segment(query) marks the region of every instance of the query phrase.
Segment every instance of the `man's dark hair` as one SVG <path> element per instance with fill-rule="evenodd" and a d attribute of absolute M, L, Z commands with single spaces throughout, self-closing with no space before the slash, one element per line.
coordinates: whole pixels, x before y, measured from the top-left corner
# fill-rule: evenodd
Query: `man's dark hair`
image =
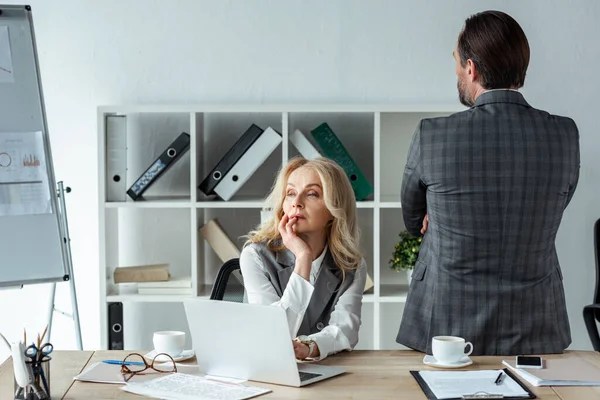
<path fill-rule="evenodd" d="M 461 64 L 464 67 L 468 59 L 472 60 L 478 72 L 480 84 L 486 89 L 510 88 L 514 87 L 519 88 L 523 86 L 530 58 L 530 50 L 527 38 L 521 27 L 511 16 L 499 11 L 486 11 L 471 16 L 465 21 L 465 25 L 458 38 L 457 49 Z"/>

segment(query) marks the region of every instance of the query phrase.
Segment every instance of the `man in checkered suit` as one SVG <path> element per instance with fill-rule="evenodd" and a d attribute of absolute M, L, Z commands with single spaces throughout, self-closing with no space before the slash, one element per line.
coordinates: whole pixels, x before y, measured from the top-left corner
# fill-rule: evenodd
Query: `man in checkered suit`
<path fill-rule="evenodd" d="M 577 127 L 571 119 L 550 114 L 532 107 L 516 89 L 523 86 L 529 59 L 529 47 L 526 36 L 517 22 L 505 13 L 490 11 L 470 16 L 460 34 L 454 53 L 460 101 L 470 109 L 445 117 L 422 120 L 414 133 L 403 177 L 401 198 L 405 228 L 414 235 L 424 235 L 396 342 L 431 355 L 431 338 L 438 335 L 457 335 L 473 343 L 473 355 L 504 355 L 561 353 L 571 342 L 561 271 L 555 247 L 555 238 L 565 209 L 573 196 L 579 177 L 579 136 Z"/>

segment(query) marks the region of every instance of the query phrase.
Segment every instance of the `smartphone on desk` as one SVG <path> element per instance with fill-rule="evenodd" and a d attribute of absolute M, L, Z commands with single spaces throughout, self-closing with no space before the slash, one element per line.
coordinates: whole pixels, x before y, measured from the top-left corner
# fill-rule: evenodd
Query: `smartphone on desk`
<path fill-rule="evenodd" d="M 543 367 L 543 362 L 542 357 L 536 356 L 516 356 L 516 367 L 519 368 L 523 368 L 542 369 Z"/>

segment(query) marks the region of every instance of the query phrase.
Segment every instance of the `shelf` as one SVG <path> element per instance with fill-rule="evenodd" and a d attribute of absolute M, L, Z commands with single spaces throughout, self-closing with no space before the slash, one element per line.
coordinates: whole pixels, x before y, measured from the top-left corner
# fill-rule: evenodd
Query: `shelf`
<path fill-rule="evenodd" d="M 200 201 L 195 203 L 195 208 L 226 208 L 250 208 L 261 209 L 265 206 L 264 199 L 251 199 L 253 198 L 243 199 L 244 198 L 227 201 L 217 200 Z M 356 203 L 357 208 L 364 209 L 370 209 L 374 208 L 374 201 L 360 201 Z"/>
<path fill-rule="evenodd" d="M 375 301 L 375 299 L 374 294 L 370 293 L 368 294 L 363 294 L 363 300 L 362 298 L 363 303 L 374 303 Z"/>
<path fill-rule="evenodd" d="M 323 105 L 315 103 L 281 104 L 208 104 L 201 103 L 181 105 L 177 104 L 153 105 L 155 104 L 140 105 L 136 104 L 104 105 L 98 107 L 99 113 L 115 113 L 119 114 L 136 113 L 254 113 L 277 112 L 310 112 L 321 113 L 325 112 L 354 113 L 376 112 L 385 113 L 418 113 L 429 112 L 446 114 L 465 110 L 465 107 L 455 103 L 442 103 L 438 104 L 426 103 L 416 103 L 411 101 L 404 104 L 331 104 Z"/>
<path fill-rule="evenodd" d="M 217 219 L 229 238 L 240 248 L 245 234 L 267 216 L 261 210 L 270 206 L 264 202 L 276 173 L 291 158 L 300 153 L 289 137 L 298 128 L 311 140 L 310 131 L 323 122 L 327 122 L 373 187 L 373 194 L 355 203 L 361 236 L 360 246 L 375 287 L 363 294 L 363 331 L 368 332 L 364 347 L 369 349 L 396 348 L 394 332 L 385 324 L 396 316 L 406 302 L 409 289 L 406 274 L 393 271 L 388 265 L 400 232 L 404 230 L 401 199 L 402 173 L 415 129 L 421 119 L 445 115 L 464 109 L 455 105 L 410 104 L 386 105 L 308 104 L 244 105 L 202 104 L 110 106 L 98 108 L 99 144 L 100 251 L 101 275 L 101 302 L 151 303 L 158 314 L 187 299 L 209 298 L 213 284 L 201 286 L 200 295 L 141 295 L 120 285 L 112 284 L 112 269 L 107 265 L 134 265 L 153 262 L 168 262 L 174 267 L 173 276 L 187 276 L 200 284 L 214 282 L 222 263 L 219 256 L 198 230 L 212 219 Z M 228 202 L 215 195 L 206 196 L 197 186 L 247 128 L 251 122 L 263 127 L 270 126 L 282 134 L 282 143 L 252 175 Z M 189 156 L 176 165 L 180 170 L 170 171 L 145 193 L 144 200 L 134 202 L 128 196 L 117 202 L 105 201 L 115 187 L 107 187 L 106 179 L 109 175 L 107 138 L 109 134 L 126 136 L 128 145 L 127 171 L 129 176 L 140 174 L 176 133 L 189 130 L 191 139 Z M 126 126 L 107 132 L 106 113 L 114 113 L 128 117 Z M 107 347 L 107 306 L 101 310 L 102 330 L 102 346 Z"/>
<path fill-rule="evenodd" d="M 187 299 L 195 298 L 195 296 L 189 295 L 149 295 L 132 294 L 128 295 L 110 295 L 106 297 L 106 303 L 117 302 L 181 302 Z"/>
<path fill-rule="evenodd" d="M 245 198 L 241 198 L 228 201 L 218 200 L 219 199 L 214 200 L 200 201 L 195 203 L 195 208 L 247 208 L 262 209 L 264 206 L 264 199 L 254 198 Z"/>
<path fill-rule="evenodd" d="M 357 208 L 367 209 L 372 208 L 374 208 L 374 202 L 372 201 L 357 201 L 356 204 Z"/>
<path fill-rule="evenodd" d="M 201 285 L 199 296 L 189 295 L 171 295 L 149 294 L 128 293 L 122 294 L 108 294 L 106 297 L 106 303 L 117 302 L 181 302 L 187 299 L 199 298 L 208 299 L 212 289 L 212 285 Z"/>
<path fill-rule="evenodd" d="M 401 208 L 400 195 L 396 196 L 392 195 L 382 195 L 380 199 L 380 204 L 378 205 L 382 208 Z"/>
<path fill-rule="evenodd" d="M 397 303 L 401 303 L 405 302 L 407 297 L 408 291 L 408 285 L 400 284 L 395 285 L 393 284 L 385 284 L 380 286 L 380 302 Z"/>
<path fill-rule="evenodd" d="M 192 204 L 189 198 L 180 198 L 166 199 L 162 198 L 160 199 L 149 199 L 137 201 L 113 202 L 104 202 L 105 208 L 171 208 L 190 208 Z"/>

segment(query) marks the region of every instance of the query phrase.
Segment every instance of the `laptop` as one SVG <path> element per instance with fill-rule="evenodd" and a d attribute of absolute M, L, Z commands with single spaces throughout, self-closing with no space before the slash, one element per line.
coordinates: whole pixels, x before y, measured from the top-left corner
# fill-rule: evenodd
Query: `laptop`
<path fill-rule="evenodd" d="M 285 311 L 280 307 L 201 299 L 184 299 L 184 305 L 193 345 L 200 371 L 208 375 L 248 380 L 298 387 L 310 384 L 344 373 L 344 368 L 304 363 L 297 363 L 289 330 Z"/>

